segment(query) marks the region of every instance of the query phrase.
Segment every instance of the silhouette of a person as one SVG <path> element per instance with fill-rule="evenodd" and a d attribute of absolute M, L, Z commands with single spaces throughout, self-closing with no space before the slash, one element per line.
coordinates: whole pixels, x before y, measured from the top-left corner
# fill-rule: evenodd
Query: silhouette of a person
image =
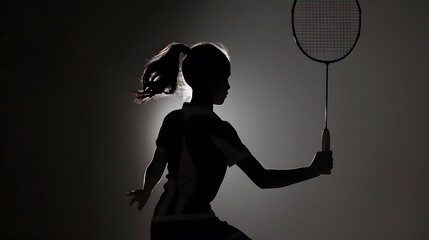
<path fill-rule="evenodd" d="M 251 239 L 238 229 L 217 218 L 209 203 L 215 198 L 228 166 L 237 165 L 259 188 L 277 188 L 286 186 L 316 177 L 322 174 L 330 174 L 333 165 L 332 152 L 318 152 L 309 166 L 290 170 L 267 170 L 258 162 L 241 141 L 233 127 L 227 122 L 220 119 L 213 111 L 213 104 L 219 105 L 223 104 L 230 87 L 228 80 L 231 68 L 228 56 L 222 47 L 206 41 L 190 47 L 180 43 L 172 43 L 147 62 L 141 81 L 142 89 L 137 92 L 136 101 L 147 101 L 158 94 L 171 94 L 176 90 L 179 70 L 181 71 L 186 82 L 193 90 L 191 102 L 183 104 L 182 109 L 173 111 L 165 117 L 156 142 L 156 148 L 152 161 L 146 169 L 143 188 L 136 189 L 126 195 L 132 197 L 130 205 L 138 201 L 138 209 L 141 210 L 149 198 L 154 187 L 160 180 L 166 167 L 168 168 L 167 181 L 154 213 L 151 225 L 151 240 L 177 240 L 202 239 L 206 240 L 233 239 Z"/>

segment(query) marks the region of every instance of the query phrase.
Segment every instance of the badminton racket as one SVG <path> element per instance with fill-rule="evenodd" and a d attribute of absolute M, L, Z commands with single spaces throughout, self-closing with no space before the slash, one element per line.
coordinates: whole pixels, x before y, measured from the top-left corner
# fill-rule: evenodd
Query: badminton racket
<path fill-rule="evenodd" d="M 295 41 L 301 51 L 309 58 L 315 61 L 326 65 L 325 92 L 325 126 L 322 135 L 322 151 L 330 151 L 330 134 L 328 128 L 328 110 L 329 64 L 340 61 L 349 55 L 356 45 L 360 35 L 361 23 L 361 11 L 360 6 L 357 0 L 295 0 L 292 9 L 292 28 Z"/>

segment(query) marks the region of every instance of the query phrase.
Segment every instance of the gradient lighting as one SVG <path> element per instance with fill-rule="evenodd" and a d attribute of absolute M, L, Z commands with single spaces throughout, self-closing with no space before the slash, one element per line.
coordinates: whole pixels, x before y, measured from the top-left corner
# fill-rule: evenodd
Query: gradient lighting
<path fill-rule="evenodd" d="M 156 138 L 164 116 L 183 104 L 180 98 L 167 98 L 140 105 L 133 104 L 131 90 L 135 90 L 146 59 L 173 41 L 191 44 L 201 41 L 221 42 L 228 47 L 232 63 L 231 88 L 224 105 L 215 107 L 216 112 L 235 127 L 242 140 L 266 168 L 290 168 L 308 164 L 320 145 L 320 131 L 323 127 L 324 87 L 324 68 L 303 56 L 293 41 L 290 21 L 292 1 L 214 0 L 152 1 L 107 1 L 102 4 L 89 1 L 3 1 L 0 16 L 5 18 L 1 36 L 2 78 L 0 82 L 2 135 L 0 191 L 0 239 L 131 239 L 149 239 L 150 223 L 154 207 L 162 190 L 162 182 L 143 211 L 128 207 L 126 192 L 141 185 L 143 172 L 153 153 Z M 330 77 L 330 130 L 333 135 L 334 166 L 333 175 L 319 178 L 283 189 L 260 190 L 236 167 L 230 168 L 213 206 L 218 216 L 239 228 L 254 239 L 318 239 L 379 240 L 426 239 L 429 219 L 429 186 L 427 152 L 429 131 L 427 50 L 429 41 L 427 1 L 362 1 L 362 34 L 356 49 L 343 61 L 332 66 Z"/>

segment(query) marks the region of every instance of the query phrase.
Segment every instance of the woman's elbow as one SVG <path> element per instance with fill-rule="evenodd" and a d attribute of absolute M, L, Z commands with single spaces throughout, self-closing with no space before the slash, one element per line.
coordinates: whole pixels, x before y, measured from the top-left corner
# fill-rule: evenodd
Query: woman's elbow
<path fill-rule="evenodd" d="M 260 189 L 269 189 L 270 187 L 268 185 L 259 183 L 255 185 L 257 185 Z"/>
<path fill-rule="evenodd" d="M 270 184 L 266 182 L 262 183 L 258 183 L 257 186 L 261 189 L 269 189 L 276 188 Z"/>
<path fill-rule="evenodd" d="M 261 189 L 267 189 L 271 188 L 270 184 L 270 180 L 269 182 L 268 177 L 264 176 L 260 176 L 254 179 L 252 179 L 256 186 L 260 188 Z"/>
<path fill-rule="evenodd" d="M 258 174 L 258 176 L 256 178 L 252 179 L 255 184 L 261 189 L 267 189 L 278 188 L 283 186 L 278 180 L 275 175 L 274 176 L 270 170 L 266 170 L 262 172 L 264 173 Z"/>

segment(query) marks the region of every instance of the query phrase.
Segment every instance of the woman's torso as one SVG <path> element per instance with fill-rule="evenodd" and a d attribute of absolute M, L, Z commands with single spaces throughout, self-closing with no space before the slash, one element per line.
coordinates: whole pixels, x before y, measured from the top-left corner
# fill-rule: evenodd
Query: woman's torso
<path fill-rule="evenodd" d="M 167 182 L 164 186 L 164 191 L 156 207 L 153 221 L 167 221 L 201 219 L 215 216 L 211 208 L 210 203 L 215 197 L 223 180 L 228 165 L 233 165 L 237 160 L 237 156 L 231 156 L 235 150 L 237 155 L 248 152 L 246 148 L 241 142 L 232 126 L 218 117 L 213 111 L 185 103 L 182 109 L 171 112 L 165 118 L 157 140 L 157 148 L 166 153 L 168 166 Z"/>

